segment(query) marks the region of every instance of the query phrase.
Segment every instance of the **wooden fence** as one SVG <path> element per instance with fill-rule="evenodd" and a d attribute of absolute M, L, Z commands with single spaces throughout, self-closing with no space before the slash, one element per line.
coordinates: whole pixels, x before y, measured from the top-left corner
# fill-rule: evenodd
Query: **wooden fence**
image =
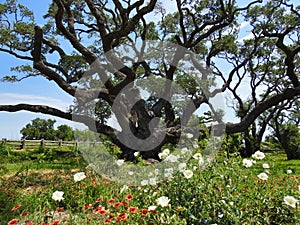
<path fill-rule="evenodd" d="M 1 145 L 4 146 L 8 146 L 13 148 L 14 149 L 36 148 L 41 147 L 60 147 L 65 146 L 74 147 L 78 147 L 79 142 L 77 141 L 65 141 L 59 140 L 55 141 L 49 140 L 24 140 L 26 139 L 20 140 L 8 140 L 4 138 L 3 138 L 1 142 Z M 100 142 L 93 141 L 95 142 L 89 142 L 90 145 L 94 145 L 94 146 Z"/>

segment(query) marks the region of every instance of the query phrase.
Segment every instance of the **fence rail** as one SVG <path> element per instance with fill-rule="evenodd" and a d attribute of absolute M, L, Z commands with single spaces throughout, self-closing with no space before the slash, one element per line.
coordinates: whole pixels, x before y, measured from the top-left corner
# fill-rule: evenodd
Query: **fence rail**
<path fill-rule="evenodd" d="M 79 143 L 78 141 L 66 141 L 58 140 L 56 141 L 40 139 L 42 140 L 24 140 L 26 139 L 20 140 L 9 140 L 5 138 L 3 138 L 1 142 L 2 147 L 3 146 L 7 146 L 11 147 L 15 149 L 22 149 L 29 148 L 48 147 L 60 147 L 65 146 L 74 147 L 78 147 Z M 93 141 L 95 142 L 89 142 L 90 145 L 95 145 L 99 143 L 100 142 Z"/>

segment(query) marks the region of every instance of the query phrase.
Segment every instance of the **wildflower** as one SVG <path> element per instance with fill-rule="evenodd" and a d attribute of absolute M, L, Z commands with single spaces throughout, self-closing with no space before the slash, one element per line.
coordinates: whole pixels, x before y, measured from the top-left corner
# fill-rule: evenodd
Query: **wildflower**
<path fill-rule="evenodd" d="M 117 159 L 117 164 L 118 166 L 122 166 L 124 164 L 124 160 L 123 159 L 119 159 L 118 161 Z"/>
<path fill-rule="evenodd" d="M 129 205 L 129 203 L 124 201 L 121 202 L 121 203 L 123 206 L 128 207 Z"/>
<path fill-rule="evenodd" d="M 295 208 L 296 208 L 296 204 L 300 201 L 291 196 L 285 196 L 284 199 L 284 203 L 289 206 Z"/>
<path fill-rule="evenodd" d="M 197 153 L 193 155 L 193 158 L 197 160 L 203 159 L 202 158 L 202 157 L 201 153 Z"/>
<path fill-rule="evenodd" d="M 64 209 L 64 207 L 61 207 L 57 209 L 56 212 L 62 212 Z"/>
<path fill-rule="evenodd" d="M 14 211 L 20 208 L 21 206 L 22 205 L 17 205 L 15 206 L 10 210 Z"/>
<path fill-rule="evenodd" d="M 148 183 L 148 180 L 142 180 L 141 183 L 142 186 L 144 186 L 148 185 L 149 181 Z"/>
<path fill-rule="evenodd" d="M 138 211 L 137 207 L 129 207 L 128 210 L 130 213 L 136 213 Z"/>
<path fill-rule="evenodd" d="M 254 158 L 258 160 L 261 160 L 265 158 L 265 154 L 264 153 L 260 151 L 256 151 L 252 156 Z"/>
<path fill-rule="evenodd" d="M 287 174 L 292 174 L 294 172 L 291 170 L 287 170 Z"/>
<path fill-rule="evenodd" d="M 187 178 L 188 179 L 192 177 L 193 176 L 193 172 L 190 170 L 184 170 L 183 173 L 186 179 Z"/>
<path fill-rule="evenodd" d="M 58 225 L 60 222 L 60 220 L 56 220 L 50 225 Z"/>
<path fill-rule="evenodd" d="M 111 198 L 111 199 L 108 200 L 108 203 L 111 204 L 115 202 L 115 200 Z"/>
<path fill-rule="evenodd" d="M 133 199 L 133 195 L 132 194 L 128 194 L 126 197 L 127 200 L 132 200 Z"/>
<path fill-rule="evenodd" d="M 265 163 L 261 166 L 265 169 L 269 169 L 270 168 L 269 164 Z"/>
<path fill-rule="evenodd" d="M 179 161 L 178 160 L 177 156 L 170 154 L 172 155 L 168 155 L 165 160 L 165 161 L 174 163 L 175 162 Z"/>
<path fill-rule="evenodd" d="M 244 167 L 248 168 L 252 166 L 253 165 L 253 161 L 248 159 L 243 159 L 242 164 L 243 162 Z"/>
<path fill-rule="evenodd" d="M 18 221 L 18 219 L 13 219 L 7 223 L 9 224 L 7 225 L 13 225 L 17 223 Z"/>
<path fill-rule="evenodd" d="M 189 133 L 186 134 L 186 135 L 188 139 L 189 139 L 193 138 L 193 134 Z"/>
<path fill-rule="evenodd" d="M 110 224 L 112 220 L 112 218 L 108 217 L 110 218 L 106 218 L 104 222 L 104 224 Z"/>
<path fill-rule="evenodd" d="M 188 152 L 188 148 L 185 147 L 181 149 L 181 153 L 184 154 L 186 154 Z"/>
<path fill-rule="evenodd" d="M 79 172 L 75 174 L 74 175 L 74 181 L 77 182 L 84 180 L 86 177 L 85 173 L 83 172 Z"/>
<path fill-rule="evenodd" d="M 265 181 L 268 180 L 268 175 L 265 173 L 260 173 L 258 176 L 258 178 Z"/>
<path fill-rule="evenodd" d="M 158 207 L 156 206 L 149 206 L 148 209 L 148 211 L 153 211 Z"/>
<path fill-rule="evenodd" d="M 116 219 L 116 222 L 122 222 L 120 221 L 125 222 L 128 216 L 128 214 L 124 213 L 122 213 L 118 215 Z"/>
<path fill-rule="evenodd" d="M 148 210 L 146 209 L 141 209 L 140 211 L 142 214 L 142 216 L 146 216 L 146 215 L 148 212 Z"/>
<path fill-rule="evenodd" d="M 19 215 L 22 216 L 26 216 L 30 213 L 28 212 L 23 212 Z"/>
<path fill-rule="evenodd" d="M 149 184 L 153 186 L 155 186 L 157 184 L 156 179 L 157 178 L 150 178 L 149 180 Z"/>
<path fill-rule="evenodd" d="M 179 171 L 182 172 L 186 169 L 187 165 L 186 163 L 180 163 L 178 166 Z"/>
<path fill-rule="evenodd" d="M 85 209 L 91 209 L 93 207 L 92 204 L 87 204 L 89 205 L 85 205 L 84 208 Z"/>
<path fill-rule="evenodd" d="M 158 155 L 160 159 L 164 159 L 165 158 L 170 154 L 170 150 L 168 149 L 164 149 L 163 152 L 159 153 Z"/>
<path fill-rule="evenodd" d="M 104 201 L 100 198 L 99 198 L 94 202 L 97 203 Z"/>
<path fill-rule="evenodd" d="M 195 141 L 195 144 L 194 142 L 192 146 L 194 147 L 192 148 L 196 148 L 195 149 L 199 147 L 199 146 Z"/>
<path fill-rule="evenodd" d="M 156 200 L 157 204 L 163 207 L 164 207 L 168 206 L 170 199 L 168 197 L 164 196 L 161 197 Z"/>
<path fill-rule="evenodd" d="M 133 156 L 138 157 L 140 153 L 138 151 L 133 154 L 135 155 Z"/>
<path fill-rule="evenodd" d="M 52 195 L 52 199 L 56 201 L 60 201 L 59 202 L 63 200 L 64 198 L 63 199 L 64 192 L 62 191 L 55 191 Z"/>
<path fill-rule="evenodd" d="M 115 208 L 123 204 L 121 203 L 123 202 L 117 202 L 112 206 Z"/>

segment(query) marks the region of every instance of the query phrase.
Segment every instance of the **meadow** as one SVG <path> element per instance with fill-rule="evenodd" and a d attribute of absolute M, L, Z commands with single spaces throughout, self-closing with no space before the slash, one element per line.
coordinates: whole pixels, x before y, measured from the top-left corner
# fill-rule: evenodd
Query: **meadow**
<path fill-rule="evenodd" d="M 180 170 L 171 174 L 164 182 L 157 183 L 152 178 L 154 174 L 149 175 L 149 181 L 142 183 L 138 186 L 129 186 L 106 179 L 92 169 L 86 162 L 75 148 L 40 148 L 33 150 L 15 150 L 2 146 L 0 152 L 0 225 L 12 224 L 29 225 L 85 224 L 89 225 L 100 224 L 144 224 L 233 225 L 253 225 L 261 224 L 300 225 L 300 205 L 298 201 L 300 197 L 300 161 L 287 161 L 284 152 L 259 153 L 248 159 L 243 159 L 237 155 L 228 158 L 225 152 L 219 151 L 215 159 L 204 169 L 200 166 L 204 163 L 200 154 L 192 157 L 185 165 L 181 164 Z M 139 163 L 144 164 L 143 160 L 139 159 Z M 172 155 L 172 150 L 166 154 Z"/>

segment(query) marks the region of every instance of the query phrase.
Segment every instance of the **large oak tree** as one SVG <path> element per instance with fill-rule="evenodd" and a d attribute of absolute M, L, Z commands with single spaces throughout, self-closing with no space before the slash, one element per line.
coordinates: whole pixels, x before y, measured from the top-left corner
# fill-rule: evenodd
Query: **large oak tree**
<path fill-rule="evenodd" d="M 109 136 L 114 143 L 120 146 L 123 152 L 130 155 L 135 150 L 121 143 L 118 133 L 127 132 L 128 126 L 136 138 L 145 139 L 153 134 L 159 138 L 163 132 L 167 134 L 156 148 L 144 153 L 144 157 L 154 157 L 162 145 L 176 142 L 187 123 L 178 119 L 177 108 L 164 98 L 150 98 L 146 101 L 140 100 L 131 105 L 121 101 L 120 108 L 112 108 L 118 96 L 128 85 L 151 79 L 167 93 L 170 89 L 169 82 L 162 82 L 162 78 L 180 85 L 193 103 L 195 110 L 204 104 L 210 105 L 210 99 L 220 93 L 230 93 L 234 101 L 238 106 L 241 120 L 237 123 L 226 123 L 225 130 L 227 134 L 247 131 L 250 125 L 254 123 L 257 117 L 269 109 L 285 101 L 293 99 L 300 94 L 299 76 L 300 22 L 299 6 L 291 4 L 284 0 L 275 0 L 264 3 L 259 0 L 240 6 L 233 0 L 200 0 L 192 1 L 176 0 L 177 12 L 171 14 L 156 0 L 141 1 L 120 0 L 103 1 L 87 0 L 53 0 L 45 17 L 45 25 L 39 26 L 35 23 L 32 12 L 14 0 L 7 0 L 6 4 L 0 4 L 0 50 L 24 61 L 24 65 L 13 68 L 20 76 L 4 76 L 3 81 L 20 81 L 29 77 L 41 76 L 56 83 L 63 91 L 76 98 L 74 106 L 66 112 L 48 106 L 24 104 L 0 106 L 0 111 L 14 112 L 24 110 L 43 113 L 70 120 L 76 120 L 96 129 L 100 133 Z M 136 55 L 141 55 L 146 48 L 144 42 L 150 40 L 174 43 L 171 54 L 166 55 L 161 61 L 153 61 L 142 58 L 136 61 L 127 55 L 118 57 L 115 53 L 123 45 L 131 46 Z M 178 71 L 180 64 L 189 52 L 195 53 L 189 56 L 195 67 L 201 72 L 202 66 L 196 62 L 195 56 L 203 59 L 213 78 L 202 77 L 205 82 L 212 82 L 216 87 L 212 91 L 197 86 L 197 82 L 187 78 L 189 71 Z M 253 38 L 244 41 L 238 40 L 241 21 L 248 21 Z M 112 111 L 116 115 L 121 131 L 115 129 L 106 122 Z M 162 118 L 166 128 L 152 131 L 151 124 L 154 118 Z M 244 83 L 249 84 L 250 96 L 246 99 L 241 98 L 239 91 Z M 125 94 L 125 98 L 133 98 L 142 94 L 133 87 Z M 156 15 L 153 22 L 147 16 L 152 13 Z M 106 54 L 106 61 L 96 60 Z M 57 59 L 51 60 L 50 54 L 55 54 Z M 139 50 L 133 45 L 139 41 L 143 44 L 138 44 Z M 151 50 L 147 56 L 155 55 Z M 214 82 L 218 77 L 222 82 Z M 74 51 L 68 51 L 70 45 Z M 213 113 L 219 114 L 212 108 Z M 219 120 L 218 115 L 213 118 Z M 278 83 L 282 84 L 277 88 Z"/>

